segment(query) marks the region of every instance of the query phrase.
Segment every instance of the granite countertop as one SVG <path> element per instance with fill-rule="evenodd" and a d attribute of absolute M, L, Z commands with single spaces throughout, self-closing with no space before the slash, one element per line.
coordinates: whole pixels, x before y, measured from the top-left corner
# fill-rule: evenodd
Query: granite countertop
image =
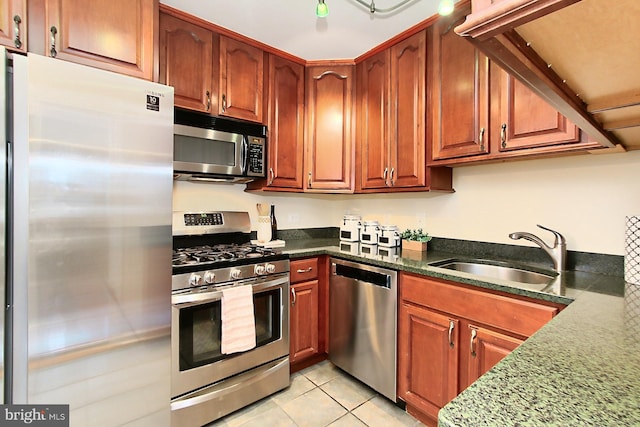
<path fill-rule="evenodd" d="M 510 426 L 639 426 L 640 419 L 640 287 L 626 284 L 622 277 L 575 271 L 563 272 L 551 294 L 503 280 L 484 279 L 477 276 L 430 266 L 428 264 L 442 259 L 459 257 L 455 253 L 431 251 L 421 257 L 381 256 L 365 256 L 341 251 L 337 239 L 310 239 L 288 242 L 283 250 L 293 258 L 320 255 L 329 255 L 413 273 L 460 282 L 488 289 L 492 289 L 569 305 L 563 311 L 488 372 L 443 408 L 439 413 L 439 427 Z"/>

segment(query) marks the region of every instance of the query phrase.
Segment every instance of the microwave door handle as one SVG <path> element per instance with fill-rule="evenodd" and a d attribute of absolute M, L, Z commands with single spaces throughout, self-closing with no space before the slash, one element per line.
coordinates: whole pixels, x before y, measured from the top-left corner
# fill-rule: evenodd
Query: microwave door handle
<path fill-rule="evenodd" d="M 241 158 L 241 173 L 242 175 L 246 175 L 247 164 L 248 150 L 248 145 L 247 136 L 243 135 L 242 139 Z"/>

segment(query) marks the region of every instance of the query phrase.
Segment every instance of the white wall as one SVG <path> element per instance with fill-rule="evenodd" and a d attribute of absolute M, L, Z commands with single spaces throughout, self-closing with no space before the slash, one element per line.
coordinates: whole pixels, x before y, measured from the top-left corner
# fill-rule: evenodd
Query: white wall
<path fill-rule="evenodd" d="M 552 159 L 520 161 L 496 164 L 459 167 L 454 170 L 454 193 L 417 193 L 361 195 L 323 195 L 268 193 L 244 193 L 244 185 L 202 184 L 174 182 L 174 210 L 247 210 L 256 221 L 256 203 L 275 203 L 279 229 L 338 226 L 344 213 L 354 213 L 362 215 L 364 219 L 376 219 L 385 224 L 396 224 L 402 228 L 423 227 L 434 236 L 500 243 L 533 245 L 521 240 L 516 243 L 508 238 L 509 233 L 515 231 L 529 231 L 551 241 L 551 234 L 536 228 L 537 223 L 559 231 L 567 238 L 568 250 L 624 255 L 624 227 L 625 215 L 640 215 L 640 151 L 619 154 L 574 156 Z"/>

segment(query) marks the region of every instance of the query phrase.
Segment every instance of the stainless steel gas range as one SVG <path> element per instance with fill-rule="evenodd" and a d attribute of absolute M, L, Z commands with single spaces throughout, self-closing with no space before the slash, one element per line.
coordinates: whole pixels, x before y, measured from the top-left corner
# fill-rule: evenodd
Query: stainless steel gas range
<path fill-rule="evenodd" d="M 289 281 L 289 258 L 276 250 L 262 248 L 250 243 L 251 226 L 248 212 L 174 212 L 173 223 L 174 246 L 172 286 L 172 324 L 171 337 L 172 347 L 171 404 L 172 426 L 201 426 L 284 388 L 289 385 L 289 318 L 288 303 Z M 255 331 L 255 347 L 249 350 L 229 354 L 225 354 L 222 347 L 224 315 L 223 307 L 225 290 L 243 286 L 251 286 Z"/>

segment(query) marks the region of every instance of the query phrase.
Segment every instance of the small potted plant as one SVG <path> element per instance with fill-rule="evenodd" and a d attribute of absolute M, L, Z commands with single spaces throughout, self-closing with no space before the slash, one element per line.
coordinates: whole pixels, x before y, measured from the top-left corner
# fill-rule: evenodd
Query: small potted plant
<path fill-rule="evenodd" d="M 402 242 L 402 247 L 403 251 L 405 250 L 416 251 L 427 251 L 427 244 L 432 238 L 428 233 L 423 231 L 420 227 L 419 229 L 408 229 L 404 230 L 401 234 Z"/>

